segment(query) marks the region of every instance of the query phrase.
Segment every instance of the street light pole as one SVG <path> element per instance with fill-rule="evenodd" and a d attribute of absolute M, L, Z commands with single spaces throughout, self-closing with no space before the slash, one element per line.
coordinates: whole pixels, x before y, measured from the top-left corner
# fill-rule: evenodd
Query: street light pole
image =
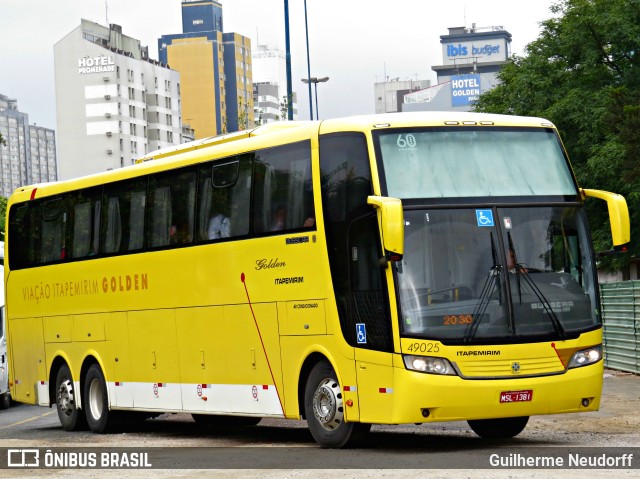
<path fill-rule="evenodd" d="M 309 41 L 308 27 L 307 14 L 307 4 L 306 0 L 304 0 L 305 23 L 306 39 L 307 60 L 308 72 L 308 79 L 310 80 L 311 76 L 310 75 L 310 64 Z M 313 120 L 313 101 L 311 95 L 311 82 L 309 80 L 308 84 L 309 101 L 310 107 L 310 120 Z M 316 102 L 317 105 L 317 99 Z"/>
<path fill-rule="evenodd" d="M 285 35 L 286 57 L 286 70 L 287 92 L 287 116 L 288 120 L 293 120 L 292 90 L 291 67 L 290 39 L 289 28 L 289 15 L 288 0 L 284 0 L 285 26 Z"/>
<path fill-rule="evenodd" d="M 329 77 L 311 77 L 307 79 L 301 79 L 302 83 L 309 84 L 309 88 L 311 88 L 311 83 L 315 84 L 314 85 L 315 92 L 316 110 L 316 120 L 320 119 L 319 118 L 318 112 L 319 108 L 318 106 L 317 91 L 317 84 L 327 82 L 329 79 Z"/>

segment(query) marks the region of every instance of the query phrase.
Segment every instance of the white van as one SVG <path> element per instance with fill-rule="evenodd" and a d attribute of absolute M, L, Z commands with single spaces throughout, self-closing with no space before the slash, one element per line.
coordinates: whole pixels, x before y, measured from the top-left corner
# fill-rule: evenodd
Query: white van
<path fill-rule="evenodd" d="M 3 264 L 4 260 L 4 242 L 0 242 L 0 285 L 2 286 L 0 289 L 0 409 L 4 409 L 9 407 L 11 403 L 11 397 L 8 382 L 8 363 L 7 352 L 6 329 L 6 324 L 4 310 L 5 301 L 4 288 L 4 268 Z"/>

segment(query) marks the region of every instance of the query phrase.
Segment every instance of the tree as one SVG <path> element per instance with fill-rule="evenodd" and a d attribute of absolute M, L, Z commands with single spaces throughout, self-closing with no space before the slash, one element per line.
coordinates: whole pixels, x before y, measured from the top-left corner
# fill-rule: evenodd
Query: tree
<path fill-rule="evenodd" d="M 5 233 L 5 229 L 6 213 L 7 203 L 8 199 L 0 196 L 0 241 L 4 241 Z"/>
<path fill-rule="evenodd" d="M 5 146 L 7 145 L 6 142 L 5 138 L 3 136 L 1 132 L 0 134 L 0 145 Z"/>
<path fill-rule="evenodd" d="M 572 162 L 574 171 L 581 186 L 612 191 L 622 194 L 628 202 L 631 218 L 631 256 L 640 254 L 639 230 L 640 224 L 640 115 L 640 0 L 560 0 L 551 7 L 552 18 L 542 22 L 540 37 L 527 46 L 523 57 L 514 56 L 508 65 L 497 75 L 502 84 L 480 96 L 475 111 L 537 116 L 549 119 L 558 127 Z M 611 247 L 610 233 L 606 205 L 590 199 L 587 203 L 594 242 L 597 250 L 605 250 Z M 625 255 L 607 259 L 607 266 L 612 268 L 627 265 L 629 257 Z"/>
<path fill-rule="evenodd" d="M 243 98 L 240 96 L 238 96 L 238 131 L 246 130 L 248 127 L 248 122 L 249 118 L 248 111 L 248 105 L 243 102 Z"/>

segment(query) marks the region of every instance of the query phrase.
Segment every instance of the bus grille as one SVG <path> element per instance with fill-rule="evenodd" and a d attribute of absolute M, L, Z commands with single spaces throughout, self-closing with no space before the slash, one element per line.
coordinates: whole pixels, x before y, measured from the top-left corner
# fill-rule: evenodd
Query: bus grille
<path fill-rule="evenodd" d="M 557 356 L 552 357 L 527 359 L 495 359 L 471 360 L 456 362 L 455 364 L 461 376 L 468 378 L 510 378 L 556 374 L 564 372 L 565 368 Z"/>

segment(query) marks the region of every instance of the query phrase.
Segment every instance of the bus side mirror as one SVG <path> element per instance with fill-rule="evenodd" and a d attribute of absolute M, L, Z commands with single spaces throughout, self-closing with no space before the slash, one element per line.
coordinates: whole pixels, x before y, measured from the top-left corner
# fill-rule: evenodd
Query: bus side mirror
<path fill-rule="evenodd" d="M 610 223 L 614 249 L 610 251 L 598 253 L 603 255 L 628 252 L 630 240 L 630 223 L 628 209 L 626 201 L 623 196 L 617 194 L 599 190 L 589 189 L 580 189 L 583 200 L 587 197 L 594 197 L 603 200 L 607 202 Z"/>
<path fill-rule="evenodd" d="M 385 264 L 389 261 L 398 261 L 402 260 L 404 249 L 404 220 L 402 204 L 400 199 L 377 196 L 368 196 L 367 203 L 376 207 L 381 233 L 381 237 L 384 256 L 381 260 L 381 264 Z"/>

